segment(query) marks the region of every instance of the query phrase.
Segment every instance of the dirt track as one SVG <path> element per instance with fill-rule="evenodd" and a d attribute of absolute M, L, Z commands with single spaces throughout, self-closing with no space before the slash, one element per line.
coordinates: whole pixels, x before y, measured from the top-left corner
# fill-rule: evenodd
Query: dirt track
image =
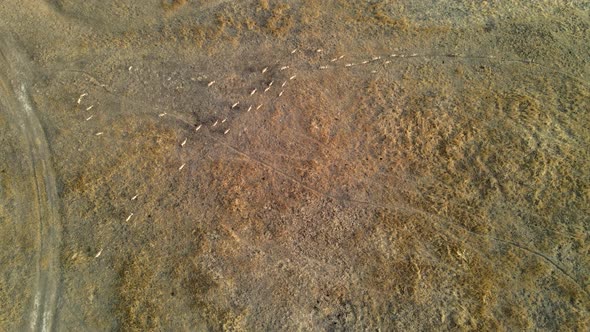
<path fill-rule="evenodd" d="M 17 239 L 19 232 L 35 239 L 28 253 L 32 259 L 24 264 L 34 266 L 35 275 L 31 276 L 31 282 L 21 289 L 21 294 L 12 300 L 18 303 L 22 301 L 25 305 L 22 316 L 10 316 L 11 322 L 6 326 L 15 329 L 29 328 L 33 330 L 48 331 L 53 329 L 57 306 L 60 275 L 59 251 L 61 247 L 61 222 L 59 218 L 59 201 L 52 161 L 45 134 L 29 99 L 28 85 L 32 81 L 30 65 L 25 57 L 18 53 L 19 47 L 14 42 L 9 31 L 3 30 L 0 38 L 0 65 L 3 69 L 0 74 L 0 78 L 4 84 L 2 93 L 3 99 L 2 109 L 3 121 L 7 122 L 6 127 L 18 128 L 17 142 L 10 143 L 23 147 L 23 155 L 19 157 L 27 164 L 17 172 L 29 177 L 29 181 L 18 184 L 20 201 L 13 202 L 18 208 L 12 211 L 11 218 L 18 229 L 9 235 Z M 13 270 L 25 274 L 29 267 L 16 267 L 11 263 L 7 263 Z M 26 220 L 34 223 L 27 225 Z M 13 249 L 3 248 L 8 251 Z"/>

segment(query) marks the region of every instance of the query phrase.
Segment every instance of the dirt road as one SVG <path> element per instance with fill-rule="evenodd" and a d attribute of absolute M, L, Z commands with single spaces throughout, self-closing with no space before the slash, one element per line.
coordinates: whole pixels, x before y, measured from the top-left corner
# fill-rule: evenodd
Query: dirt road
<path fill-rule="evenodd" d="M 27 166 L 19 171 L 28 174 L 31 181 L 13 184 L 18 187 L 19 196 L 18 209 L 14 210 L 13 220 L 25 228 L 20 228 L 18 232 L 29 232 L 29 236 L 35 239 L 29 253 L 33 259 L 30 263 L 35 267 L 30 270 L 34 271 L 28 291 L 32 293 L 30 297 L 24 297 L 28 303 L 22 304 L 25 310 L 21 321 L 33 331 L 49 331 L 54 329 L 59 283 L 59 274 L 58 251 L 60 246 L 61 230 L 59 219 L 59 199 L 57 193 L 55 175 L 52 168 L 50 152 L 44 131 L 36 115 L 28 94 L 28 84 L 31 74 L 27 72 L 30 68 L 25 58 L 17 52 L 18 47 L 8 32 L 4 31 L 0 35 L 0 80 L 2 84 L 2 102 L 0 109 L 10 125 L 18 127 L 19 133 L 17 145 L 24 147 L 25 152 L 21 157 Z M 14 299 L 17 303 L 24 300 L 22 296 Z"/>

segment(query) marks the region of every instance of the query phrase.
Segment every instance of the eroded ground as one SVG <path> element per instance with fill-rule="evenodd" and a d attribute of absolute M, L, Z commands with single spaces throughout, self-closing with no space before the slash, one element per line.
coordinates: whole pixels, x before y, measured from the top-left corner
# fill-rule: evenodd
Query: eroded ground
<path fill-rule="evenodd" d="M 8 1 L 0 5 L 3 40 L 2 96 L 11 102 L 1 103 L 0 214 L 2 266 L 0 326 L 8 330 L 49 325 L 58 330 L 448 330 L 584 330 L 588 328 L 589 287 L 589 171 L 589 9 L 582 1 L 564 5 L 542 2 L 526 7 L 517 3 L 401 1 L 148 1 L 54 2 Z M 57 185 L 60 236 L 46 240 L 47 220 L 28 205 L 37 192 L 30 184 L 35 170 L 24 130 L 13 118 L 19 108 L 18 89 L 24 84 L 45 137 Z M 57 299 L 35 307 L 35 294 L 57 294 Z M 59 263 L 52 264 L 45 249 L 50 244 Z M 56 274 L 58 285 L 44 282 Z"/>

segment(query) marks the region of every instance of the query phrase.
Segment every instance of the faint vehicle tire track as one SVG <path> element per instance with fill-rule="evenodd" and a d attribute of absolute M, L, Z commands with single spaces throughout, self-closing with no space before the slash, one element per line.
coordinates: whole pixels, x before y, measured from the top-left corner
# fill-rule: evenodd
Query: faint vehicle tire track
<path fill-rule="evenodd" d="M 3 82 L 6 106 L 3 108 L 10 123 L 14 123 L 21 133 L 20 140 L 28 153 L 22 158 L 27 159 L 28 169 L 22 169 L 23 173 L 31 175 L 30 183 L 26 184 L 30 189 L 28 193 L 30 200 L 26 202 L 20 202 L 21 210 L 15 212 L 18 218 L 33 218 L 37 226 L 36 233 L 31 235 L 35 237 L 35 245 L 34 262 L 36 274 L 33 281 L 34 285 L 34 299 L 28 316 L 23 317 L 23 327 L 35 331 L 48 331 L 57 329 L 55 325 L 56 308 L 60 278 L 59 263 L 59 247 L 61 240 L 61 226 L 59 218 L 59 204 L 54 170 L 52 169 L 50 152 L 44 131 L 30 102 L 26 86 L 28 68 L 25 57 L 17 52 L 16 44 L 12 40 L 9 33 L 1 33 L 0 39 L 0 78 Z"/>

